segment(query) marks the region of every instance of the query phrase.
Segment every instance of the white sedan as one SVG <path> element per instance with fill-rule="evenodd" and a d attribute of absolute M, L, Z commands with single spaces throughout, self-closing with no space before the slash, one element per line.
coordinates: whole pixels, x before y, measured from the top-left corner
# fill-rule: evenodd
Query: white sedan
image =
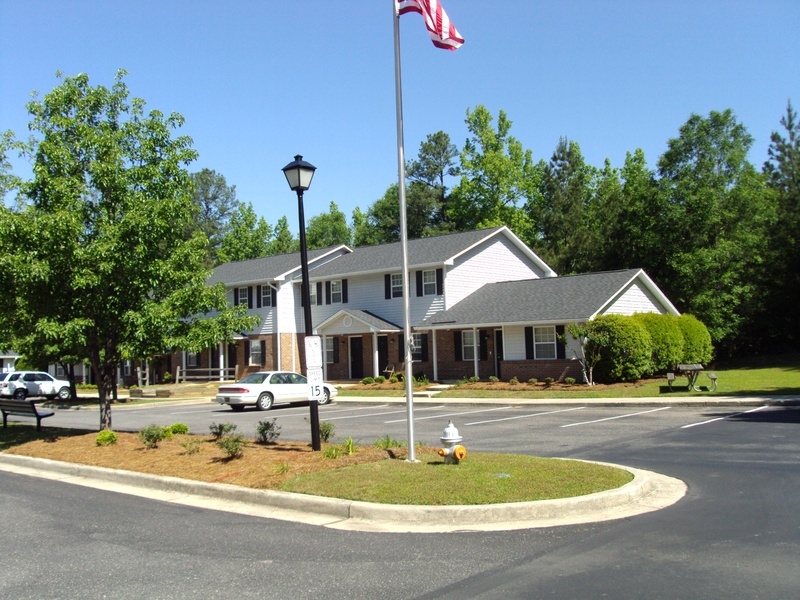
<path fill-rule="evenodd" d="M 242 411 L 246 405 L 255 405 L 258 410 L 269 410 L 275 403 L 288 403 L 305 401 L 309 400 L 309 386 L 305 376 L 292 372 L 274 372 L 270 371 L 253 373 L 232 384 L 225 384 L 220 387 L 216 396 L 216 401 L 223 405 L 229 405 L 233 411 Z M 337 388 L 327 383 L 323 383 L 323 396 L 318 401 L 318 405 L 327 404 L 338 392 Z"/>

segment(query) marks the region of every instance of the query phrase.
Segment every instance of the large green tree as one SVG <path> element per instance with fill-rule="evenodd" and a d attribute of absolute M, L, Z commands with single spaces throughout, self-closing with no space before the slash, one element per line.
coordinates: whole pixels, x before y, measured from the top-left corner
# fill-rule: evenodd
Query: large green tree
<path fill-rule="evenodd" d="M 2 210 L 0 217 L 0 282 L 6 290 L 14 290 L 0 316 L 0 327 L 20 353 L 36 353 L 38 348 L 49 346 L 51 353 L 89 359 L 98 383 L 101 429 L 112 427 L 110 397 L 116 385 L 117 368 L 124 358 L 145 358 L 172 348 L 198 350 L 232 337 L 233 333 L 256 326 L 239 307 L 228 309 L 223 288 L 205 286 L 208 239 L 200 232 L 186 239 L 193 213 L 190 176 L 184 167 L 197 157 L 188 137 L 172 135 L 184 122 L 180 115 L 145 110 L 145 101 L 131 97 L 120 71 L 112 87 L 91 86 L 87 75 L 66 78 L 43 98 L 28 103 L 33 137 L 28 148 L 33 166 L 33 178 L 19 188 L 27 203 L 19 210 Z"/>
<path fill-rule="evenodd" d="M 345 214 L 341 212 L 335 202 L 331 202 L 327 213 L 322 213 L 311 218 L 308 223 L 306 229 L 306 237 L 307 247 L 311 249 L 324 248 L 342 244 L 349 245 L 352 241 L 352 233 L 347 224 L 347 219 Z"/>
<path fill-rule="evenodd" d="M 670 213 L 663 224 L 663 245 L 669 255 L 667 270 L 660 282 L 670 297 L 684 311 L 696 315 L 708 328 L 714 341 L 728 352 L 735 352 L 744 341 L 740 336 L 743 325 L 758 309 L 762 296 L 756 285 L 760 270 L 765 267 L 767 232 L 774 223 L 774 203 L 766 188 L 765 179 L 746 159 L 753 139 L 730 109 L 722 112 L 712 111 L 708 117 L 693 114 L 680 129 L 679 137 L 669 140 L 667 149 L 658 162 L 662 191 L 667 195 Z"/>
<path fill-rule="evenodd" d="M 457 160 L 459 156 L 457 147 L 451 143 L 450 136 L 441 130 L 427 136 L 426 140 L 421 143 L 418 157 L 408 163 L 406 170 L 407 178 L 411 181 L 425 184 L 434 190 L 437 203 L 431 218 L 431 225 L 439 230 L 446 231 L 450 229 L 448 222 L 447 209 L 448 196 L 445 178 L 456 176 L 458 172 Z"/>
<path fill-rule="evenodd" d="M 192 191 L 192 199 L 196 213 L 194 219 L 196 225 L 207 237 L 209 241 L 209 257 L 211 264 L 218 264 L 225 261 L 219 258 L 218 254 L 226 235 L 231 229 L 232 221 L 240 204 L 236 196 L 235 186 L 229 186 L 224 176 L 209 169 L 204 169 L 190 175 L 193 186 Z"/>
<path fill-rule="evenodd" d="M 460 178 L 448 204 L 448 220 L 459 231 L 506 224 L 522 239 L 531 245 L 534 240 L 533 225 L 523 206 L 535 197 L 541 178 L 541 165 L 534 163 L 531 150 L 525 150 L 520 142 L 510 134 L 511 122 L 504 111 L 499 111 L 496 129 L 493 125 L 493 117 L 485 106 L 479 105 L 473 111 L 467 110 L 466 124 L 471 135 L 466 141 L 460 157 Z"/>
<path fill-rule="evenodd" d="M 286 216 L 281 216 L 277 222 L 273 231 L 273 238 L 270 243 L 269 250 L 269 255 L 285 254 L 299 251 L 299 240 L 294 238 L 289 226 L 288 220 Z"/>
<path fill-rule="evenodd" d="M 272 229 L 263 217 L 258 217 L 255 212 L 251 203 L 244 203 L 240 202 L 233 211 L 230 217 L 227 230 L 222 237 L 217 254 L 217 264 L 228 262 L 245 260 L 267 256 L 271 253 L 271 243 Z"/>

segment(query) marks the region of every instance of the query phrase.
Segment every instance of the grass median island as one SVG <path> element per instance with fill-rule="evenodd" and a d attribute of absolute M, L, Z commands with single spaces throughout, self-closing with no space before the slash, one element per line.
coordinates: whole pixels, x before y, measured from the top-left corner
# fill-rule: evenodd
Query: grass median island
<path fill-rule="evenodd" d="M 352 454 L 341 453 L 335 458 L 327 458 L 324 451 L 314 453 L 306 442 L 281 442 L 262 446 L 248 439 L 242 458 L 228 459 L 209 436 L 177 434 L 158 443 L 158 448 L 146 449 L 136 433 L 117 432 L 118 441 L 108 447 L 95 444 L 97 433 L 55 428 L 36 432 L 34 426 L 12 424 L 0 432 L 0 450 L 7 453 L 217 483 L 224 483 L 259 489 L 274 489 L 369 502 L 430 505 L 504 503 L 578 496 L 619 487 L 631 481 L 633 475 L 621 469 L 577 461 L 505 454 L 469 453 L 459 465 L 445 465 L 433 448 L 420 447 L 415 454 L 419 463 L 406 462 L 406 448 L 383 449 L 372 446 L 356 446 Z"/>

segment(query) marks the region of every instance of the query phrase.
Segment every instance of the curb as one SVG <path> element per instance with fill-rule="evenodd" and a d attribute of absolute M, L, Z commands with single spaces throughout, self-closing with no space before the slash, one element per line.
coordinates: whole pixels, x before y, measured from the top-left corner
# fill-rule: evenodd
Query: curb
<path fill-rule="evenodd" d="M 609 463 L 597 463 L 624 469 L 633 474 L 634 479 L 621 488 L 573 498 L 502 504 L 463 506 L 415 506 L 379 504 L 322 497 L 270 490 L 257 490 L 226 484 L 215 484 L 63 462 L 4 453 L 0 453 L 0 470 L 50 479 L 181 504 L 355 531 L 388 532 L 418 532 L 495 531 L 546 527 L 595 522 L 629 517 L 667 507 L 679 501 L 688 489 L 683 481 L 652 472 Z"/>

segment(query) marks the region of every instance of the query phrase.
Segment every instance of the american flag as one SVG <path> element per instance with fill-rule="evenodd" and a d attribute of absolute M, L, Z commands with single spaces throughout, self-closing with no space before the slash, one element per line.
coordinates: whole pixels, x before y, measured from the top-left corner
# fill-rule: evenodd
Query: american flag
<path fill-rule="evenodd" d="M 436 47 L 451 50 L 457 50 L 465 41 L 459 34 L 454 25 L 450 20 L 438 0 L 396 0 L 399 15 L 411 12 L 420 13 L 424 19 L 432 41 Z"/>

